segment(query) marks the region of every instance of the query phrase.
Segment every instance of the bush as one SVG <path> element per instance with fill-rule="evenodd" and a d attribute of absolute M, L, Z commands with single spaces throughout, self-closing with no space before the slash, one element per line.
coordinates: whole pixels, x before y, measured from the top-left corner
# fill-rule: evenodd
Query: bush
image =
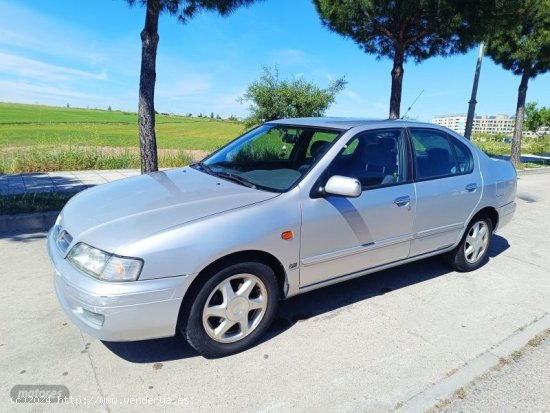
<path fill-rule="evenodd" d="M 21 173 L 101 169 L 117 169 L 140 168 L 141 164 L 139 152 L 128 148 L 112 148 L 108 149 L 76 147 L 69 146 L 60 148 L 48 147 L 17 148 L 0 152 L 0 173 Z M 192 161 L 190 157 L 185 151 L 179 150 L 159 154 L 159 167 L 176 167 L 186 165 Z"/>
<path fill-rule="evenodd" d="M 251 127 L 273 119 L 304 117 L 315 117 L 322 116 L 329 106 L 334 103 L 336 94 L 343 90 L 347 82 L 343 77 L 332 82 L 326 89 L 322 89 L 315 85 L 302 79 L 280 80 L 278 68 L 271 69 L 264 66 L 264 72 L 260 79 L 248 86 L 246 93 L 238 101 L 242 103 L 251 102 L 250 110 L 251 114 L 245 121 L 247 127 Z"/>

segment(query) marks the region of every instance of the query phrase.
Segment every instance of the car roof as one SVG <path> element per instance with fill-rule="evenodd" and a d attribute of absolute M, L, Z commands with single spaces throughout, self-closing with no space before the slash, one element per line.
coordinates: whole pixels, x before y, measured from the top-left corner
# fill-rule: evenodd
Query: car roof
<path fill-rule="evenodd" d="M 437 127 L 437 125 L 421 122 L 397 119 L 396 120 L 384 119 L 353 118 L 337 117 L 312 117 L 310 118 L 293 118 L 283 119 L 266 122 L 268 124 L 275 124 L 299 126 L 305 126 L 334 129 L 347 130 L 357 127 L 362 127 L 367 126 L 373 128 L 399 126 L 397 127 L 418 126 Z"/>

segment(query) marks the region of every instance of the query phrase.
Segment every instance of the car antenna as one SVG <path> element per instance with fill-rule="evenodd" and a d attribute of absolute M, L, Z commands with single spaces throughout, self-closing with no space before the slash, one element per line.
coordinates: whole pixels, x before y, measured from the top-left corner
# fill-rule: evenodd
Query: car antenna
<path fill-rule="evenodd" d="M 405 117 L 409 112 L 413 106 L 424 92 L 424 89 L 423 89 L 414 100 L 411 105 L 410 105 L 405 113 L 400 119 L 404 119 Z"/>

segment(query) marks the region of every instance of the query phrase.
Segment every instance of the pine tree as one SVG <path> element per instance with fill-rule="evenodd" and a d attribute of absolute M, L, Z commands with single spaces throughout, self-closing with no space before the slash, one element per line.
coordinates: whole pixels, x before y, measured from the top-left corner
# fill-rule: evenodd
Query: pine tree
<path fill-rule="evenodd" d="M 517 5 L 505 28 L 494 31 L 488 40 L 487 53 L 496 63 L 511 71 L 516 75 L 521 76 L 516 107 L 516 117 L 511 152 L 511 161 L 516 167 L 520 164 L 521 156 L 521 139 L 525 110 L 525 105 L 529 80 L 548 71 L 550 67 L 550 0 L 519 0 Z"/>
<path fill-rule="evenodd" d="M 323 23 L 329 29 L 353 40 L 368 54 L 374 54 L 378 58 L 387 57 L 393 60 L 389 118 L 399 118 L 404 70 L 404 64 L 409 58 L 419 63 L 433 56 L 443 56 L 466 52 L 496 24 L 497 3 L 506 3 L 507 0 L 319 0 L 312 0 Z"/>
<path fill-rule="evenodd" d="M 156 62 L 157 48 L 159 40 L 158 29 L 159 16 L 163 12 L 176 16 L 180 22 L 185 23 L 201 11 L 217 11 L 221 16 L 226 16 L 239 7 L 249 5 L 256 0 L 125 0 L 131 5 L 138 3 L 146 7 L 145 25 L 141 33 L 142 51 L 139 96 L 138 116 L 141 158 L 141 169 L 142 173 L 158 171 L 157 149 L 155 127 L 154 93 L 156 78 Z"/>

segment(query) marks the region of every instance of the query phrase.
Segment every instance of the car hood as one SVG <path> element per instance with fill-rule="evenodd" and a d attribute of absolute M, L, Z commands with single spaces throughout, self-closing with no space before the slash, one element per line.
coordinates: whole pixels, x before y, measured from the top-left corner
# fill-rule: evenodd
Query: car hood
<path fill-rule="evenodd" d="M 89 189 L 73 197 L 63 210 L 63 227 L 73 238 L 74 242 L 85 242 L 97 248 L 114 253 L 120 248 L 167 229 L 230 210 L 267 200 L 279 194 L 250 188 L 187 167 L 161 172 L 156 172 L 113 182 Z"/>

